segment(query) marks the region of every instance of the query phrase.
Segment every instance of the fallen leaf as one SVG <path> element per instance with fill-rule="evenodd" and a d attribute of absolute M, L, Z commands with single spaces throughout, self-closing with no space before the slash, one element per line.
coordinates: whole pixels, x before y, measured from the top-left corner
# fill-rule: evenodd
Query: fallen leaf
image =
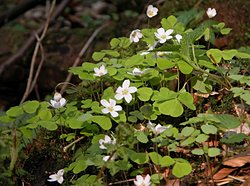
<path fill-rule="evenodd" d="M 223 165 L 234 167 L 241 167 L 245 165 L 246 163 L 250 163 L 250 155 L 246 155 L 248 156 L 242 156 L 231 158 L 223 162 Z"/>
<path fill-rule="evenodd" d="M 238 168 L 223 168 L 221 169 L 217 172 L 217 173 L 213 175 L 213 179 L 218 180 L 225 178 L 227 176 L 232 172 Z"/>

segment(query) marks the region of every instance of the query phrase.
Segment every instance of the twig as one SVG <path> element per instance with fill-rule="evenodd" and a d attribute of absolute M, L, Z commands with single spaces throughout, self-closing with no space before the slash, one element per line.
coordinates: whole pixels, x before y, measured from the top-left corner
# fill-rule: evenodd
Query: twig
<path fill-rule="evenodd" d="M 108 26 L 108 24 L 110 23 L 106 22 L 97 29 L 96 29 L 88 40 L 79 53 L 72 66 L 73 67 L 77 67 L 80 62 L 82 57 L 85 53 L 99 32 L 107 26 Z M 61 94 L 65 91 L 67 84 L 71 81 L 72 75 L 72 73 L 69 73 L 66 78 L 65 82 L 64 82 L 60 92 Z"/>
<path fill-rule="evenodd" d="M 114 185 L 123 183 L 127 182 L 131 182 L 135 180 L 136 179 L 126 179 L 128 180 L 119 181 L 112 183 L 107 184 L 110 185 Z"/>
<path fill-rule="evenodd" d="M 31 35 L 27 41 L 25 43 L 18 51 L 17 53 L 12 56 L 6 61 L 0 65 L 0 75 L 2 74 L 6 67 L 17 61 L 21 58 L 22 58 L 25 52 L 26 52 L 31 49 L 33 44 L 36 40 L 36 38 L 34 34 L 31 34 Z M 54 21 L 60 14 L 64 9 L 66 6 L 70 1 L 71 0 L 63 0 L 58 6 L 53 15 L 51 16 L 50 23 Z M 38 29 L 37 28 L 36 32 L 39 36 L 41 34 L 44 28 L 44 25 L 43 25 Z"/>
<path fill-rule="evenodd" d="M 84 140 L 84 136 L 83 136 L 79 138 L 74 141 L 68 145 L 63 148 L 63 151 L 66 152 L 68 148 L 69 148 L 76 143 L 82 140 L 83 138 Z"/>
<path fill-rule="evenodd" d="M 52 5 L 51 5 L 49 13 L 44 26 L 41 36 L 35 35 L 37 39 L 37 41 L 34 52 L 33 53 L 31 64 L 28 80 L 25 92 L 21 101 L 20 104 L 24 102 L 30 93 L 31 91 L 31 86 L 33 77 L 33 73 L 35 65 L 36 59 L 39 49 L 41 45 L 41 43 L 45 36 L 47 32 L 51 18 L 53 12 L 55 7 L 56 1 L 57 0 L 53 0 Z"/>

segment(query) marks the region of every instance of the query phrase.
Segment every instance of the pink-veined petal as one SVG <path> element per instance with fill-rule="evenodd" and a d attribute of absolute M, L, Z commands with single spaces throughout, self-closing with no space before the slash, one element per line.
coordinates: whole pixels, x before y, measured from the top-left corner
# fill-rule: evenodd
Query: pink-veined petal
<path fill-rule="evenodd" d="M 172 34 L 174 30 L 173 29 L 169 29 L 166 31 L 166 35 L 168 35 Z"/>
<path fill-rule="evenodd" d="M 116 101 L 112 99 L 109 99 L 110 105 L 112 107 L 114 107 L 116 105 Z"/>
<path fill-rule="evenodd" d="M 157 29 L 158 34 L 161 35 L 165 34 L 165 32 L 164 28 L 160 27 L 162 28 Z"/>
<path fill-rule="evenodd" d="M 66 99 L 65 98 L 61 98 L 60 100 L 60 104 L 62 108 L 66 103 Z"/>
<path fill-rule="evenodd" d="M 107 108 L 103 108 L 102 111 L 102 113 L 106 114 L 109 113 L 109 109 Z"/>
<path fill-rule="evenodd" d="M 56 174 L 52 174 L 54 175 L 50 175 L 48 181 L 51 182 L 57 181 L 57 179 L 58 175 Z"/>
<path fill-rule="evenodd" d="M 119 114 L 115 111 L 113 111 L 109 113 L 113 116 L 111 117 L 118 117 Z"/>
<path fill-rule="evenodd" d="M 105 135 L 104 142 L 107 143 L 111 143 L 112 140 L 111 139 L 108 135 Z"/>
<path fill-rule="evenodd" d="M 117 105 L 112 108 L 116 111 L 121 111 L 122 109 L 123 108 L 119 105 Z"/>
<path fill-rule="evenodd" d="M 64 169 L 60 169 L 57 173 L 57 175 L 63 176 L 64 172 Z"/>
<path fill-rule="evenodd" d="M 99 102 L 105 107 L 109 107 L 110 105 L 110 104 L 106 99 L 105 101 L 104 99 Z"/>
<path fill-rule="evenodd" d="M 128 89 L 129 93 L 135 93 L 137 90 L 137 88 L 135 87 L 129 87 Z"/>
<path fill-rule="evenodd" d="M 116 91 L 116 93 L 122 93 L 123 89 L 121 86 L 119 86 Z"/>
<path fill-rule="evenodd" d="M 149 174 L 148 173 L 144 179 L 144 181 L 148 184 L 150 184 L 150 178 L 151 178 Z"/>
<path fill-rule="evenodd" d="M 122 85 L 122 88 L 125 89 L 127 89 L 130 85 L 130 80 L 127 79 L 126 81 L 125 79 Z"/>
<path fill-rule="evenodd" d="M 118 94 L 115 95 L 115 99 L 119 100 L 123 99 L 124 95 L 118 93 Z"/>
<path fill-rule="evenodd" d="M 130 94 L 128 94 L 124 96 L 125 99 L 127 103 L 130 103 L 132 99 L 132 95 Z"/>
<path fill-rule="evenodd" d="M 60 177 L 59 177 L 58 181 L 57 179 L 58 183 L 62 184 L 64 179 L 62 176 Z"/>

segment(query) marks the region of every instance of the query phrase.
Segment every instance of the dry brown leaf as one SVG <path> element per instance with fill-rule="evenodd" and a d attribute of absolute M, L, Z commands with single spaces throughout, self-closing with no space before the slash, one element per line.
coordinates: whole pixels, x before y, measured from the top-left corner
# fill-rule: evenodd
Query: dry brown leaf
<path fill-rule="evenodd" d="M 223 162 L 223 165 L 234 167 L 241 167 L 245 165 L 246 163 L 250 163 L 250 155 L 246 155 L 248 156 L 243 156 L 231 158 Z"/>
<path fill-rule="evenodd" d="M 232 172 L 238 168 L 222 168 L 222 169 L 217 172 L 217 173 L 213 175 L 213 179 L 218 180 L 220 180 L 224 178 L 230 174 Z"/>
<path fill-rule="evenodd" d="M 166 186 L 180 186 L 180 180 L 178 179 L 174 179 L 172 180 L 168 180 Z"/>

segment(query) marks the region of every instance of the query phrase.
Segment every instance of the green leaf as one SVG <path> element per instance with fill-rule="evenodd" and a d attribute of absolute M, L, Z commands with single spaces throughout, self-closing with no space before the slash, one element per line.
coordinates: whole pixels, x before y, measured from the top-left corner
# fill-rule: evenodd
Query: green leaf
<path fill-rule="evenodd" d="M 178 66 L 180 70 L 183 74 L 191 74 L 192 70 L 193 72 L 193 67 L 183 60 L 179 60 L 177 63 Z"/>
<path fill-rule="evenodd" d="M 151 88 L 147 87 L 141 87 L 143 88 L 139 88 L 137 91 L 138 98 L 142 101 L 146 101 L 150 100 L 151 95 L 152 97 L 153 91 Z"/>
<path fill-rule="evenodd" d="M 124 148 L 129 158 L 134 162 L 138 164 L 144 164 L 148 162 L 149 161 L 149 157 L 147 153 L 138 153 L 130 149 L 126 148 Z"/>
<path fill-rule="evenodd" d="M 195 137 L 191 136 L 189 137 L 183 141 L 182 141 L 180 145 L 183 146 L 188 146 L 193 143 L 195 142 Z"/>
<path fill-rule="evenodd" d="M 217 132 L 217 128 L 215 126 L 207 124 L 201 126 L 202 131 L 206 134 L 216 134 Z"/>
<path fill-rule="evenodd" d="M 194 131 L 195 129 L 192 127 L 184 127 L 181 132 L 182 135 L 186 137 L 191 135 Z"/>
<path fill-rule="evenodd" d="M 160 163 L 161 167 L 168 167 L 174 164 L 175 162 L 175 160 L 169 156 L 165 156 L 160 159 Z"/>
<path fill-rule="evenodd" d="M 23 114 L 24 112 L 23 113 L 23 108 L 20 106 L 15 106 L 13 107 L 12 107 L 6 112 L 7 116 L 12 117 L 17 117 Z"/>
<path fill-rule="evenodd" d="M 120 56 L 119 52 L 118 52 L 114 50 L 102 50 L 102 52 L 106 53 L 106 54 L 111 56 L 114 57 L 119 57 Z"/>
<path fill-rule="evenodd" d="M 150 117 L 153 113 L 153 109 L 152 105 L 148 104 L 146 104 L 141 107 L 140 108 L 141 113 L 146 117 Z"/>
<path fill-rule="evenodd" d="M 230 60 L 237 54 L 237 50 L 233 49 L 231 50 L 225 50 L 222 52 L 222 56 L 224 60 Z"/>
<path fill-rule="evenodd" d="M 216 124 L 220 127 L 225 129 L 229 129 L 238 128 L 236 127 L 240 126 L 240 122 L 237 118 L 232 115 L 226 114 L 222 114 L 218 115 L 213 115 L 213 117 L 215 117 L 219 122 Z"/>
<path fill-rule="evenodd" d="M 204 153 L 203 149 L 195 149 L 191 151 L 193 153 L 191 154 L 198 155 L 203 155 Z"/>
<path fill-rule="evenodd" d="M 109 130 L 112 126 L 112 124 L 110 118 L 109 118 L 105 116 L 93 116 L 92 119 L 92 121 L 96 123 L 102 128 L 105 130 Z"/>
<path fill-rule="evenodd" d="M 221 34 L 225 35 L 229 34 L 232 29 L 230 28 L 224 28 L 220 30 Z"/>
<path fill-rule="evenodd" d="M 177 177 L 178 178 L 184 177 L 185 176 L 191 173 L 192 169 L 192 168 L 189 162 L 182 159 L 176 159 L 176 162 L 174 166 L 172 171 L 173 175 Z"/>
<path fill-rule="evenodd" d="M 175 63 L 174 63 L 170 60 L 163 58 L 157 58 L 157 67 L 161 70 L 163 70 L 171 68 L 175 66 Z"/>
<path fill-rule="evenodd" d="M 208 156 L 210 157 L 214 157 L 219 155 L 220 153 L 220 149 L 216 148 L 209 148 L 208 151 Z"/>
<path fill-rule="evenodd" d="M 111 49 L 113 49 L 118 48 L 116 47 L 120 44 L 120 40 L 118 38 L 114 38 L 110 41 Z"/>
<path fill-rule="evenodd" d="M 176 99 L 170 99 L 172 100 L 164 101 L 164 102 L 159 104 L 159 110 L 162 114 L 169 115 L 175 117 L 179 117 L 183 112 L 184 111 L 182 106 L 180 102 Z"/>
<path fill-rule="evenodd" d="M 160 174 L 152 174 L 150 177 L 150 181 L 155 184 L 160 184 L 160 182 L 163 178 L 164 177 Z"/>
<path fill-rule="evenodd" d="M 193 96 L 189 93 L 187 92 L 183 92 L 178 96 L 178 100 L 183 104 L 189 108 L 193 110 L 197 109 L 196 108 L 194 104 Z"/>
<path fill-rule="evenodd" d="M 67 122 L 70 128 L 75 129 L 79 129 L 83 128 L 83 126 L 84 122 L 75 118 L 71 118 L 67 120 Z"/>
<path fill-rule="evenodd" d="M 172 15 L 167 18 L 168 19 L 164 18 L 162 19 L 161 22 L 162 27 L 166 30 L 172 28 L 174 28 L 175 23 L 176 25 L 177 19 L 175 16 Z"/>
<path fill-rule="evenodd" d="M 209 137 L 209 136 L 205 134 L 201 134 L 197 136 L 195 140 L 196 142 L 201 143 L 206 141 Z"/>
<path fill-rule="evenodd" d="M 144 60 L 144 56 L 140 55 L 133 55 L 133 56 L 129 58 L 126 60 L 124 65 L 128 67 L 130 67 L 137 66 L 142 64 Z"/>
<path fill-rule="evenodd" d="M 135 132 L 137 133 L 135 134 L 137 138 L 137 140 L 141 142 L 142 143 L 147 143 L 149 141 L 147 136 L 144 132 L 140 131 L 137 131 L 139 132 Z"/>
<path fill-rule="evenodd" d="M 207 55 L 211 60 L 214 64 L 214 59 L 216 63 L 219 63 L 221 61 L 222 57 L 222 51 L 218 49 L 211 49 L 207 51 Z"/>
<path fill-rule="evenodd" d="M 38 101 L 29 101 L 25 102 L 22 106 L 23 106 L 23 110 L 27 113 L 31 114 L 35 112 L 36 112 L 37 108 L 38 110 L 39 105 L 40 105 Z"/>
<path fill-rule="evenodd" d="M 48 130 L 52 131 L 57 129 L 58 127 L 56 123 L 55 122 L 47 121 L 39 121 L 38 124 L 39 125 L 42 127 L 46 128 Z"/>
<path fill-rule="evenodd" d="M 102 60 L 105 55 L 105 53 L 103 52 L 94 52 L 92 56 L 93 60 L 98 61 Z"/>
<path fill-rule="evenodd" d="M 49 109 L 42 109 L 44 110 L 40 110 L 38 114 L 38 115 L 41 120 L 49 121 L 52 117 L 52 115 Z"/>
<path fill-rule="evenodd" d="M 82 65 L 82 70 L 85 71 L 90 72 L 94 71 L 94 68 L 98 66 L 97 65 L 93 63 L 88 62 L 84 62 Z"/>
<path fill-rule="evenodd" d="M 244 141 L 247 136 L 245 134 L 241 133 L 235 133 L 237 134 L 232 134 L 227 137 L 223 137 L 222 139 L 219 140 L 223 143 L 230 144 L 240 143 Z"/>
<path fill-rule="evenodd" d="M 156 152 L 150 152 L 149 155 L 150 158 L 155 165 L 160 165 L 160 162 L 162 158 L 162 156 Z"/>
<path fill-rule="evenodd" d="M 73 170 L 73 173 L 76 174 L 77 174 L 83 171 L 87 168 L 87 164 L 86 164 L 85 160 L 81 159 L 79 160 L 76 162 L 75 161 L 75 166 Z"/>

